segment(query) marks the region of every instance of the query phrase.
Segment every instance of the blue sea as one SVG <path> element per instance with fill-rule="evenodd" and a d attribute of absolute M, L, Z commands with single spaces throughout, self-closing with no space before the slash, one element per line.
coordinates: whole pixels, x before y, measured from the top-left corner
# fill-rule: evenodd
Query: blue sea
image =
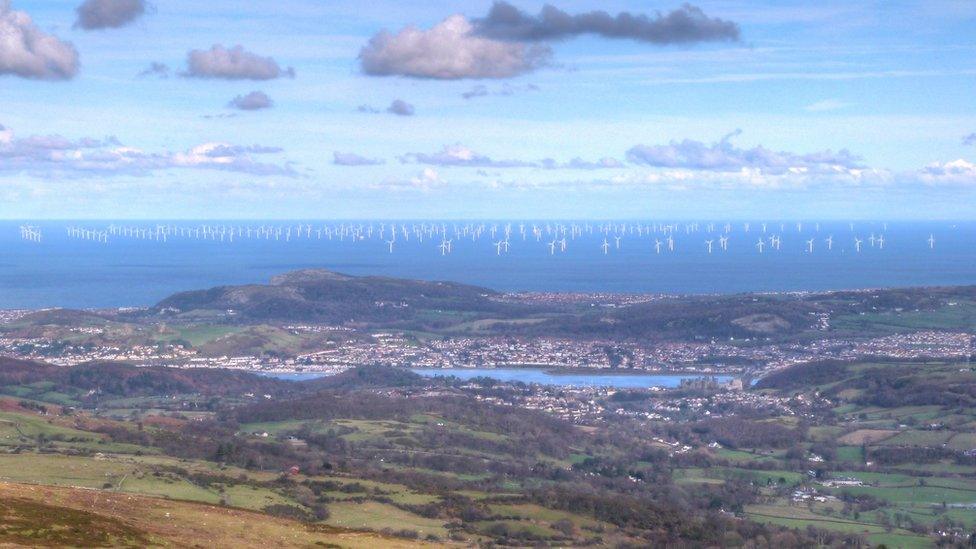
<path fill-rule="evenodd" d="M 441 236 L 404 239 L 401 233 L 390 252 L 387 235 L 380 239 L 376 221 L 373 236 L 361 239 L 306 236 L 225 240 L 171 236 L 165 241 L 129 236 L 109 236 L 104 243 L 69 235 L 68 226 L 101 232 L 111 225 L 110 221 L 22 222 L 0 222 L 0 305 L 1 309 L 54 307 L 89 308 L 150 305 L 175 292 L 224 285 L 267 282 L 273 275 L 297 269 L 324 268 L 354 275 L 374 275 L 463 282 L 505 291 L 543 291 L 681 294 L 800 291 L 886 287 L 976 284 L 976 222 L 897 223 L 837 222 L 769 222 L 765 235 L 755 220 L 747 233 L 741 220 L 732 224 L 726 252 L 720 249 L 718 238 L 725 234 L 725 221 L 716 221 L 711 233 L 706 222 L 698 222 L 697 230 L 680 221 L 672 232 L 674 251 L 655 252 L 655 240 L 665 241 L 665 234 L 602 233 L 598 222 L 553 251 L 548 244 L 556 237 L 546 232 L 536 241 L 528 222 L 524 241 L 515 220 L 507 252 L 498 253 L 505 222 L 483 222 L 499 228 L 493 237 L 487 228 L 481 238 L 455 237 L 452 229 L 467 222 L 445 222 L 453 242 L 448 255 L 440 250 Z M 309 224 L 312 228 L 335 227 L 339 221 L 185 222 L 115 222 L 116 226 L 152 228 L 159 224 L 187 228 L 219 225 L 227 227 L 285 227 Z M 775 235 L 782 239 L 779 251 L 766 245 L 760 254 L 756 240 Z M 39 242 L 22 238 L 20 227 L 28 223 L 42 235 Z M 884 248 L 867 243 L 872 235 L 885 238 Z M 863 241 L 861 253 L 854 252 L 855 237 Z M 826 238 L 833 236 L 833 249 L 827 250 Z M 706 240 L 713 240 L 713 252 L 708 254 Z M 809 252 L 807 240 L 814 239 L 814 252 Z M 344 225 L 368 225 L 372 222 L 348 222 Z M 631 227 L 640 222 L 617 222 Z M 546 222 L 535 223 L 545 232 Z"/>

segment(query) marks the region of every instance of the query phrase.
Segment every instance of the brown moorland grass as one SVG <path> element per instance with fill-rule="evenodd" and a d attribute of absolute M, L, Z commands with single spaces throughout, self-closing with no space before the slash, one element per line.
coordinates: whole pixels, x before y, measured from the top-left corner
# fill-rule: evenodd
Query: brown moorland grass
<path fill-rule="evenodd" d="M 0 483 L 0 546 L 40 546 L 227 547 L 265 549 L 269 547 L 340 547 L 353 549 L 378 547 L 409 548 L 431 545 L 373 533 L 293 521 L 239 509 L 85 489 Z"/>

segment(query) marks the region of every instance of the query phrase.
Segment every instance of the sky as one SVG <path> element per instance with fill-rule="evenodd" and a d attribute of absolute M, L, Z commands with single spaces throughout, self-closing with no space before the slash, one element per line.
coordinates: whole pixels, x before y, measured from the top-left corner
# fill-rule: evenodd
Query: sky
<path fill-rule="evenodd" d="M 788 1 L 705 0 L 693 2 L 554 0 L 552 4 L 533 2 L 352 1 L 0 0 L 0 217 L 10 219 L 377 219 L 381 218 L 596 219 L 976 219 L 976 3 L 970 0 Z"/>

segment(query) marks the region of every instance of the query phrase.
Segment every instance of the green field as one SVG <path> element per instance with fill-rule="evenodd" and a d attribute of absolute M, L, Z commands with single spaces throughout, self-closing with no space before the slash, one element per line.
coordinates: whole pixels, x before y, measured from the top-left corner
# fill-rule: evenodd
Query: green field
<path fill-rule="evenodd" d="M 341 527 L 380 531 L 387 530 L 393 531 L 410 530 L 417 532 L 422 536 L 433 535 L 444 539 L 448 534 L 443 522 L 435 519 L 429 519 L 412 514 L 390 505 L 377 502 L 356 503 L 352 502 L 340 502 L 330 506 L 331 517 L 326 522 L 331 525 Z"/>

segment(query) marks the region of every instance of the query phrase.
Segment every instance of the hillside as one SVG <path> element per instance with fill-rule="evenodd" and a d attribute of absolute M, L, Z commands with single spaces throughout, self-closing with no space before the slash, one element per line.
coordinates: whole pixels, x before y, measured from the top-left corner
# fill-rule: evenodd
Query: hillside
<path fill-rule="evenodd" d="M 277 394 L 293 390 L 295 385 L 267 377 L 245 372 L 215 369 L 182 369 L 162 367 L 144 368 L 118 362 L 92 362 L 68 368 L 41 363 L 0 357 L 0 391 L 21 396 L 35 398 L 47 393 L 55 393 L 62 397 L 83 402 L 106 397 L 135 397 L 195 394 L 207 396 L 235 396 L 246 392 Z"/>
<path fill-rule="evenodd" d="M 497 292 L 483 288 L 455 283 L 408 280 L 373 276 L 355 277 L 323 270 L 303 270 L 276 276 L 266 285 L 225 286 L 176 294 L 158 303 L 152 310 L 157 314 L 183 314 L 195 311 L 233 311 L 237 317 L 251 321 L 276 320 L 331 323 L 351 321 L 370 322 L 407 320 L 417 317 L 423 310 L 444 310 L 474 312 L 504 311 L 507 307 L 488 299 Z"/>
<path fill-rule="evenodd" d="M 305 547 L 318 546 L 352 548 L 384 547 L 399 548 L 429 546 L 421 543 L 370 532 L 308 524 L 240 509 L 132 495 L 64 487 L 40 486 L 0 482 L 0 546 L 158 547 L 165 546 L 201 547 Z"/>

